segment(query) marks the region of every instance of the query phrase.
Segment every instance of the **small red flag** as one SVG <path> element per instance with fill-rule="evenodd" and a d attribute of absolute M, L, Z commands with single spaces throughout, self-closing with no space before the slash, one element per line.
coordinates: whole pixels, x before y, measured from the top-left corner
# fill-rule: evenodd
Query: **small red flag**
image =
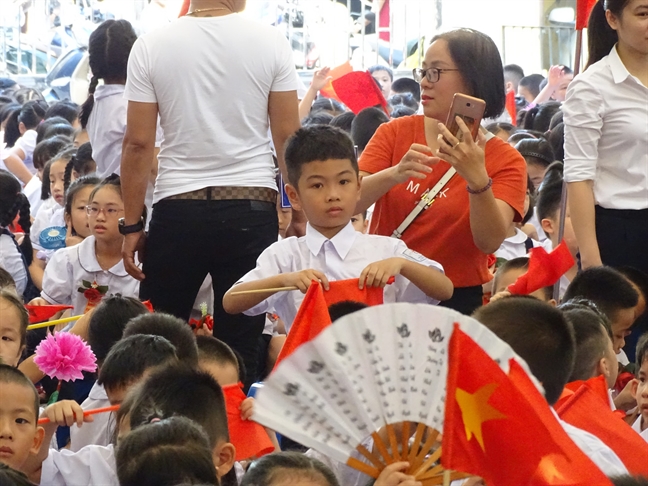
<path fill-rule="evenodd" d="M 186 15 L 189 11 L 191 0 L 184 0 L 184 1 L 179 14 L 178 17 L 182 17 Z"/>
<path fill-rule="evenodd" d="M 333 68 L 329 71 L 329 75 L 332 79 L 327 84 L 327 86 L 320 90 L 320 94 L 326 97 L 335 99 L 338 101 L 343 102 L 339 98 L 333 87 L 332 82 L 349 73 L 353 72 L 353 69 L 349 61 L 342 64 Z"/>
<path fill-rule="evenodd" d="M 242 402 L 247 398 L 242 389 L 242 384 L 227 385 L 222 387 L 225 400 L 229 433 L 231 443 L 235 446 L 236 452 L 236 461 L 240 461 L 252 458 L 257 458 L 270 453 L 275 449 L 265 429 L 259 424 L 250 420 L 242 420 L 240 407 Z"/>
<path fill-rule="evenodd" d="M 442 463 L 444 468 L 481 476 L 489 486 L 589 485 L 612 485 L 600 470 L 571 440 L 553 415 L 547 403 L 526 373 L 515 360 L 510 360 L 510 373 L 522 374 L 524 390 L 519 389 L 513 381 L 487 353 L 456 325 L 450 341 L 445 414 L 442 444 Z"/>
<path fill-rule="evenodd" d="M 508 289 L 512 294 L 523 295 L 528 295 L 542 288 L 553 285 L 573 266 L 575 262 L 564 240 L 551 253 L 547 253 L 542 247 L 537 247 L 530 250 L 530 258 L 528 271 L 517 279 L 515 283 L 509 285 Z"/>
<path fill-rule="evenodd" d="M 362 110 L 369 107 L 381 106 L 386 111 L 387 107 L 387 103 L 378 85 L 369 72 L 356 71 L 347 74 L 331 82 L 338 97 L 353 113 L 357 114 Z"/>
<path fill-rule="evenodd" d="M 556 405 L 556 411 L 563 420 L 596 436 L 615 452 L 627 468 L 631 474 L 648 476 L 648 443 L 621 418 L 611 410 L 604 377 L 600 376 L 580 383 L 572 393 Z M 606 393 L 601 397 L 601 387 Z"/>
<path fill-rule="evenodd" d="M 48 320 L 57 313 L 61 311 L 74 308 L 73 306 L 63 305 L 45 305 L 41 306 L 31 305 L 24 305 L 29 314 L 29 320 L 30 324 L 33 324 L 47 321 Z"/>
<path fill-rule="evenodd" d="M 515 93 L 513 91 L 509 91 L 506 95 L 506 109 L 509 114 L 511 118 L 511 123 L 514 127 L 516 125 L 517 109 L 515 97 Z"/>
<path fill-rule="evenodd" d="M 587 27 L 588 21 L 592 10 L 597 1 L 598 0 L 577 0 L 576 15 L 576 23 L 575 30 L 581 30 Z"/>

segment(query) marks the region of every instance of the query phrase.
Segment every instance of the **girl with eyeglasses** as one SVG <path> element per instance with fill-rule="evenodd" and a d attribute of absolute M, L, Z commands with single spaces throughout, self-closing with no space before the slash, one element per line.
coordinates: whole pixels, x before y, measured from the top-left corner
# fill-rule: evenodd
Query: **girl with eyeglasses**
<path fill-rule="evenodd" d="M 41 297 L 30 302 L 37 305 L 57 304 L 74 306 L 72 315 L 78 315 L 86 312 L 110 295 L 120 294 L 124 297 L 139 297 L 139 282 L 129 275 L 124 268 L 121 252 L 124 237 L 119 233 L 118 220 L 123 216 L 124 210 L 119 177 L 112 174 L 92 190 L 86 207 L 88 226 L 91 234 L 79 244 L 59 250 L 52 257 L 45 270 Z"/>
<path fill-rule="evenodd" d="M 364 175 L 361 201 L 356 208 L 356 213 L 366 210 L 371 204 L 376 203 L 370 233 L 391 236 L 412 212 L 426 190 L 433 188 L 452 166 L 457 172 L 440 191 L 431 206 L 419 214 L 401 235 L 408 247 L 442 264 L 455 289 L 453 298 L 441 304 L 469 315 L 482 303 L 482 285 L 492 279 L 488 272 L 487 255 L 496 251 L 504 240 L 513 221 L 522 221 L 527 179 L 525 162 L 521 155 L 505 142 L 482 129 L 476 141 L 463 121 L 459 123 L 463 137 L 451 135 L 445 126 L 455 92 L 483 99 L 486 103 L 484 118 L 496 117 L 503 112 L 505 104 L 504 79 L 500 55 L 492 39 L 482 33 L 468 29 L 460 29 L 435 36 L 425 55 L 421 69 L 414 70 L 414 79 L 420 83 L 424 115 L 405 116 L 380 125 L 359 160 L 360 171 Z"/>

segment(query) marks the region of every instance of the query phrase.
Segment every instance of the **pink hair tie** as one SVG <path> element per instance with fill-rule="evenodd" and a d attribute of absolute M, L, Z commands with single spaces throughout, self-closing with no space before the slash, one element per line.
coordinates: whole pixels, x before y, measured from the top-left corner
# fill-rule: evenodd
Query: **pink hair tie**
<path fill-rule="evenodd" d="M 161 419 L 157 417 L 155 417 L 151 419 L 149 423 L 152 424 L 156 423 L 161 421 Z"/>

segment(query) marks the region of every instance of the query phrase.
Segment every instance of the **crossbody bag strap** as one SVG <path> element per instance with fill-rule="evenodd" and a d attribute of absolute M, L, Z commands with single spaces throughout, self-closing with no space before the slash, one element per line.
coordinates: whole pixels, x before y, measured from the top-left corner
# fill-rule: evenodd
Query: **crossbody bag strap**
<path fill-rule="evenodd" d="M 431 206 L 437 196 L 455 175 L 456 171 L 454 167 L 450 167 L 437 183 L 432 188 L 425 191 L 416 205 L 413 209 L 403 221 L 394 231 L 391 236 L 400 239 L 405 231 L 418 216 L 424 210 Z"/>

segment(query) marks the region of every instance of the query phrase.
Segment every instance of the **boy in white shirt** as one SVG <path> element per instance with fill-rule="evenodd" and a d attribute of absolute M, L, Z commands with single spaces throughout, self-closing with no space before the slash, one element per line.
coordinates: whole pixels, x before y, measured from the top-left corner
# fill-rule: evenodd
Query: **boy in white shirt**
<path fill-rule="evenodd" d="M 638 408 L 639 416 L 632 426 L 647 442 L 648 440 L 648 334 L 643 334 L 637 345 L 636 356 L 637 363 L 636 370 L 636 378 L 633 382 L 632 387 L 632 396 L 636 399 Z"/>
<path fill-rule="evenodd" d="M 313 280 L 320 281 L 326 292 L 330 280 L 359 278 L 359 287 L 385 287 L 384 302 L 421 302 L 435 304 L 452 296 L 453 284 L 443 273 L 441 265 L 411 250 L 400 240 L 383 236 L 362 234 L 356 231 L 351 222 L 360 193 L 361 184 L 353 143 L 345 132 L 331 126 L 314 126 L 298 130 L 288 142 L 285 156 L 289 183 L 285 188 L 293 208 L 304 212 L 308 220 L 306 235 L 300 238 L 291 237 L 273 244 L 260 255 L 256 268 L 245 275 L 223 297 L 224 310 L 232 314 L 243 312 L 248 315 L 258 315 L 274 309 L 289 330 L 305 293 Z M 237 291 L 270 289 L 266 292 L 232 295 Z M 295 286 L 300 291 L 277 291 L 276 288 Z M 395 277 L 395 283 L 386 287 L 390 277 Z"/>

